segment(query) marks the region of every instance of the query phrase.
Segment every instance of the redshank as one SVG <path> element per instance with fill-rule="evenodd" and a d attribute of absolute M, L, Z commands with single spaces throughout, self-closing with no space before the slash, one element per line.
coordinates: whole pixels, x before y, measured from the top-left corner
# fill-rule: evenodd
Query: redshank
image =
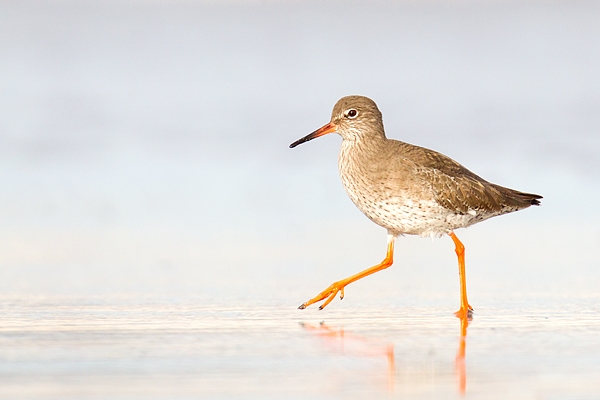
<path fill-rule="evenodd" d="M 387 138 L 384 131 L 382 115 L 374 101 L 364 96 L 347 96 L 339 100 L 334 106 L 330 122 L 317 130 L 291 144 L 290 148 L 332 132 L 338 133 L 342 138 L 338 162 L 339 171 L 343 185 L 354 204 L 370 219 L 388 231 L 387 254 L 381 263 L 333 284 L 298 308 L 303 309 L 314 303 L 326 300 L 318 309 L 324 309 L 340 292 L 340 299 L 344 298 L 344 288 L 349 284 L 392 265 L 395 239 L 400 235 L 440 236 L 448 234 L 453 241 L 458 259 L 460 290 L 460 308 L 455 314 L 460 317 L 470 317 L 473 310 L 467 299 L 465 271 L 465 248 L 453 231 L 459 228 L 467 227 L 490 218 L 540 204 L 542 196 L 517 191 L 488 182 L 445 155 L 432 150 Z"/>

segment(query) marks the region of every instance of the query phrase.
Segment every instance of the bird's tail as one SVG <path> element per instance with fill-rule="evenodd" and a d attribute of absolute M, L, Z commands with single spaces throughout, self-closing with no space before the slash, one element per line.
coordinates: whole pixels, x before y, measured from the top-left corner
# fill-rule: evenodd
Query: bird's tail
<path fill-rule="evenodd" d="M 526 207 L 533 205 L 538 206 L 542 204 L 539 200 L 543 198 L 541 195 L 534 194 L 517 191 L 512 189 L 508 189 L 511 193 L 506 193 L 509 198 L 522 205 Z"/>

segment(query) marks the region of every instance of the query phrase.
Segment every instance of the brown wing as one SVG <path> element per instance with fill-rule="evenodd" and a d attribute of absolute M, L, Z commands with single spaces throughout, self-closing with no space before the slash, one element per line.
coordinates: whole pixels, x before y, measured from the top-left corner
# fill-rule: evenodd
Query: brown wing
<path fill-rule="evenodd" d="M 488 212 L 493 213 L 500 212 L 507 207 L 516 209 L 523 208 L 506 196 L 501 193 L 495 186 L 485 181 L 474 178 L 470 176 L 453 176 L 445 173 L 437 169 L 424 169 L 422 173 L 428 176 L 436 197 L 437 202 L 444 207 L 457 213 L 464 214 L 471 210 Z"/>
<path fill-rule="evenodd" d="M 466 213 L 470 210 L 494 212 L 512 211 L 540 204 L 538 200 L 543 197 L 538 195 L 525 193 L 493 184 L 485 180 L 450 158 L 435 151 L 397 141 L 399 151 L 404 158 L 413 162 L 416 167 L 415 172 L 425 181 L 430 184 L 437 202 L 444 207 L 462 214 Z"/>

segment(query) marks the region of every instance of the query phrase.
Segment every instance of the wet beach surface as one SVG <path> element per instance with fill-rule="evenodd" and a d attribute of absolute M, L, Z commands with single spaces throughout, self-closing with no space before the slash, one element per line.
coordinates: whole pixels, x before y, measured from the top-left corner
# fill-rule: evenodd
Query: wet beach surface
<path fill-rule="evenodd" d="M 522 299 L 477 309 L 473 321 L 463 325 L 441 303 L 418 307 L 407 307 L 397 304 L 359 306 L 354 308 L 330 307 L 320 312 L 315 309 L 297 310 L 287 305 L 204 304 L 200 302 L 141 299 L 130 297 L 83 299 L 58 297 L 5 299 L 1 305 L 0 334 L 0 397 L 5 398 L 352 398 L 457 398 L 592 399 L 600 396 L 600 308 L 595 297 L 570 298 L 539 296 Z"/>

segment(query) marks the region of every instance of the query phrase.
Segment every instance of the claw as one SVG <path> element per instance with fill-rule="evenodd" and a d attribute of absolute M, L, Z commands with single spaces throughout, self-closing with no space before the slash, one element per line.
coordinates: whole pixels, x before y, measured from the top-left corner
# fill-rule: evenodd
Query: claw
<path fill-rule="evenodd" d="M 305 309 L 306 307 L 305 303 L 301 304 L 298 308 L 299 309 Z"/>
<path fill-rule="evenodd" d="M 342 287 L 340 291 L 340 300 L 343 300 L 344 296 L 344 287 Z"/>
<path fill-rule="evenodd" d="M 321 310 L 327 306 L 336 296 L 336 295 L 340 289 L 339 290 L 336 286 L 332 285 L 333 287 L 331 293 L 327 299 L 319 308 L 319 310 Z"/>

